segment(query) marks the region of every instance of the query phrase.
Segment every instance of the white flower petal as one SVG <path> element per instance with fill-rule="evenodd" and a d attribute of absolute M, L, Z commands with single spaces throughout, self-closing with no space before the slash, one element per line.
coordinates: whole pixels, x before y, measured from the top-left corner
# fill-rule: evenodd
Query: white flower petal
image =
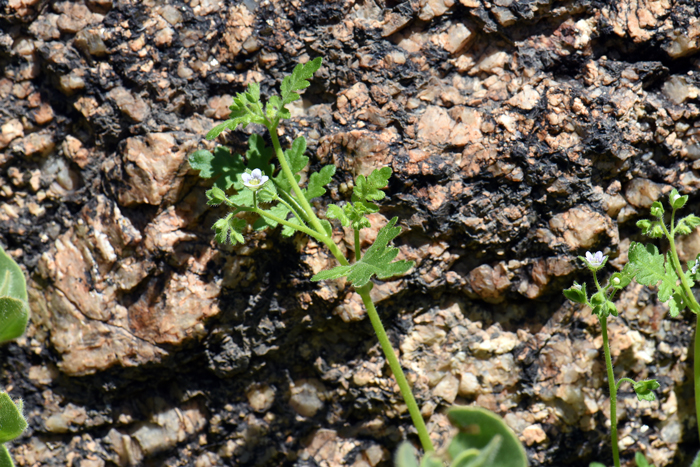
<path fill-rule="evenodd" d="M 254 178 L 259 179 L 262 177 L 262 173 L 260 169 L 255 169 L 251 172 L 251 176 Z"/>
<path fill-rule="evenodd" d="M 241 178 L 244 184 L 248 183 L 250 181 L 251 177 L 251 175 L 247 173 L 243 173 L 242 175 L 241 173 Z"/>

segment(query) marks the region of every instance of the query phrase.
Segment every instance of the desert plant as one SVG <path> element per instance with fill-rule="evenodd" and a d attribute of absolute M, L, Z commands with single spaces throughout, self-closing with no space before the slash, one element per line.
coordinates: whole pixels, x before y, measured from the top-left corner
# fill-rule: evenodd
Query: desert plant
<path fill-rule="evenodd" d="M 659 383 L 655 380 L 635 381 L 629 378 L 622 378 L 616 381 L 611 356 L 607 325 L 609 316 L 618 317 L 618 311 L 613 299 L 616 293 L 631 283 L 635 275 L 639 273 L 639 264 L 628 263 L 620 272 L 613 273 L 607 283 L 601 287 L 597 274 L 605 265 L 609 258 L 599 251 L 595 253 L 587 252 L 585 257 L 578 257 L 592 273 L 596 290 L 594 294 L 589 298 L 585 283 L 581 284 L 575 282 L 571 288 L 564 290 L 564 295 L 573 302 L 589 306 L 600 323 L 610 396 L 611 445 L 615 467 L 620 467 L 617 422 L 617 394 L 621 384 L 627 382 L 631 384 L 639 400 L 654 401 L 656 397 L 653 391 L 659 387 Z"/>
<path fill-rule="evenodd" d="M 271 96 L 265 104 L 261 99 L 259 83 L 250 83 L 245 92 L 237 94 L 231 106 L 230 119 L 211 130 L 206 139 L 214 139 L 224 131 L 254 123 L 262 125 L 267 129 L 272 143 L 272 148 L 266 146 L 262 137 L 253 133 L 249 139 L 249 149 L 245 156 L 234 154 L 226 147 L 220 146 L 212 152 L 201 150 L 192 154 L 189 159 L 191 166 L 199 170 L 201 178 L 215 178 L 213 186 L 207 193 L 210 205 L 226 205 L 232 211 L 214 224 L 217 242 L 235 244 L 244 241 L 243 233 L 249 225 L 257 231 L 282 225 L 282 235 L 289 236 L 297 232 L 305 233 L 328 248 L 339 263 L 337 267 L 316 274 L 311 280 L 317 281 L 347 277 L 362 299 L 387 361 L 397 382 L 424 450 L 431 453 L 434 449 L 420 411 L 370 296 L 373 285 L 371 278 L 385 279 L 406 273 L 414 264 L 410 261 L 395 261 L 399 249 L 388 245 L 401 231 L 396 216 L 379 230 L 375 241 L 362 255 L 359 231 L 372 225 L 366 215 L 380 210 L 374 202 L 383 199 L 391 170 L 387 167 L 375 169 L 367 176 L 357 175 L 351 200 L 342 206 L 329 205 L 325 219 L 320 218 L 310 202 L 326 193 L 325 186 L 331 181 L 336 169 L 334 165 L 328 165 L 309 175 L 306 186 L 302 188 L 299 173 L 308 166 L 309 159 L 304 155 L 307 140 L 302 136 L 297 137 L 286 152 L 282 150 L 277 132 L 279 122 L 292 116 L 285 106 L 301 98 L 297 92 L 309 86 L 309 80 L 320 67 L 323 60 L 319 57 L 304 64 L 297 65 L 290 76 L 285 77 L 280 88 L 280 95 Z M 349 262 L 333 240 L 333 227 L 328 219 L 336 219 L 344 226 L 352 226 L 355 242 L 354 262 Z M 273 156 L 277 159 L 281 170 L 276 173 Z"/>

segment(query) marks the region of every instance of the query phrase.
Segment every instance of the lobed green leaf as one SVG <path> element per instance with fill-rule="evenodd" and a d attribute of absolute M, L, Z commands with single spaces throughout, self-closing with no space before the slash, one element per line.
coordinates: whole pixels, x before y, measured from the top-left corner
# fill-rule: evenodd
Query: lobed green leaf
<path fill-rule="evenodd" d="M 659 291 L 658 293 L 659 299 L 663 302 L 667 302 L 675 290 L 679 290 L 677 283 L 678 278 L 673 267 L 658 250 L 655 245 L 651 244 L 645 246 L 638 243 L 633 243 L 630 248 L 629 253 L 629 261 L 633 266 L 636 271 L 636 279 L 638 283 L 648 286 L 654 286 L 658 284 Z"/>
<path fill-rule="evenodd" d="M 668 303 L 669 305 L 669 313 L 671 317 L 677 317 L 681 311 L 685 308 L 686 304 L 682 293 L 676 291 L 672 296 Z"/>
<path fill-rule="evenodd" d="M 353 201 L 358 200 L 364 201 L 373 200 L 381 200 L 387 195 L 381 190 L 388 186 L 388 181 L 392 173 L 392 169 L 387 166 L 380 169 L 374 169 L 368 178 L 363 175 L 358 175 L 356 178 L 355 185 L 353 191 Z"/>
<path fill-rule="evenodd" d="M 339 220 L 344 227 L 350 225 L 350 220 L 345 214 L 344 210 L 340 207 L 334 204 L 331 204 L 327 206 L 326 217 L 330 219 L 335 219 Z"/>
<path fill-rule="evenodd" d="M 373 245 L 369 247 L 363 257 L 354 264 L 346 266 L 339 266 L 330 270 L 324 270 L 312 277 L 312 281 L 335 279 L 346 276 L 353 285 L 358 288 L 367 284 L 373 275 L 380 279 L 384 279 L 403 274 L 413 267 L 413 262 L 404 260 L 398 261 L 393 261 L 399 252 L 398 248 L 386 246 L 401 232 L 401 227 L 394 227 L 399 217 L 395 217 L 380 230 Z"/>
<path fill-rule="evenodd" d="M 325 186 L 331 181 L 336 169 L 335 165 L 326 165 L 318 172 L 311 173 L 307 187 L 304 191 L 305 196 L 308 201 L 321 196 L 325 194 L 326 192 Z"/>
<path fill-rule="evenodd" d="M 298 182 L 301 177 L 296 174 L 304 169 L 308 165 L 309 159 L 308 157 L 304 155 L 306 148 L 306 141 L 303 136 L 299 136 L 294 140 L 290 149 L 285 151 L 284 152 L 284 156 L 293 174 L 295 174 L 295 178 Z M 292 191 L 292 187 L 290 183 L 287 179 L 284 173 L 280 172 L 274 179 L 274 182 L 280 190 L 289 193 Z"/>
<path fill-rule="evenodd" d="M 230 189 L 238 179 L 239 175 L 245 171 L 245 164 L 242 156 L 238 154 L 233 154 L 229 148 L 222 146 L 215 148 L 214 153 L 204 150 L 199 150 L 190 155 L 189 160 L 191 167 L 200 171 L 201 178 L 216 178 L 216 185 L 224 191 Z"/>
<path fill-rule="evenodd" d="M 223 203 L 227 202 L 228 198 L 227 198 L 225 193 L 222 189 L 217 186 L 213 186 L 213 187 L 205 193 L 208 199 L 207 203 L 208 205 L 217 206 Z"/>
<path fill-rule="evenodd" d="M 307 88 L 310 84 L 308 80 L 312 78 L 313 74 L 322 66 L 322 58 L 318 57 L 304 64 L 298 64 L 294 69 L 291 75 L 289 75 L 284 78 L 280 88 L 281 94 L 282 107 L 297 100 L 300 96 L 295 92 Z"/>
<path fill-rule="evenodd" d="M 253 82 L 248 85 L 246 91 L 242 93 L 237 93 L 233 99 L 233 103 L 229 108 L 231 111 L 228 120 L 218 125 L 207 133 L 206 139 L 211 140 L 217 137 L 225 130 L 235 130 L 240 124 L 244 127 L 252 123 L 267 125 L 268 121 L 262 110 L 260 103 L 260 87 L 258 83 Z"/>
<path fill-rule="evenodd" d="M 699 226 L 700 226 L 700 217 L 691 214 L 687 216 L 681 220 L 683 222 L 691 228 L 695 228 Z"/>

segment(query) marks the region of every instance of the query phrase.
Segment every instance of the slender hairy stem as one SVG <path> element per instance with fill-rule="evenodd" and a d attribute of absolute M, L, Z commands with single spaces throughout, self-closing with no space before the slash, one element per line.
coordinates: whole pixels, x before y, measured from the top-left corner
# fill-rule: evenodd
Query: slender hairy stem
<path fill-rule="evenodd" d="M 275 126 L 270 129 L 269 133 L 278 159 L 281 167 L 284 173 L 297 197 L 297 201 L 308 216 L 310 224 L 320 234 L 327 237 L 325 231 L 315 213 L 308 202 L 297 182 L 285 157 L 280 145 Z"/>
<path fill-rule="evenodd" d="M 284 191 L 282 191 L 278 194 L 287 201 L 289 209 L 294 212 L 297 217 L 302 216 L 308 224 L 308 217 L 306 213 L 303 209 L 298 203 L 294 197 L 290 196 L 290 194 Z M 291 209 L 293 205 L 295 209 Z"/>
<path fill-rule="evenodd" d="M 698 427 L 698 435 L 700 439 L 700 332 L 700 306 L 691 290 L 684 273 L 678 256 L 673 236 L 666 228 L 665 224 L 661 222 L 667 239 L 670 245 L 672 263 L 681 283 L 688 307 L 696 314 L 696 332 L 694 346 L 694 387 L 696 415 L 696 423 Z"/>
<path fill-rule="evenodd" d="M 601 327 L 606 365 L 608 377 L 610 396 L 611 439 L 612 445 L 614 463 L 615 467 L 620 467 L 618 440 L 617 427 L 617 416 L 616 412 L 617 398 L 617 389 L 610 352 L 607 328 L 607 317 L 605 313 L 598 316 Z M 597 278 L 597 274 L 593 270 L 593 275 L 596 287 L 599 292 L 603 291 Z"/>
<path fill-rule="evenodd" d="M 366 308 L 372 325 L 380 343 L 384 354 L 388 362 L 400 389 L 402 395 L 409 411 L 413 423 L 417 430 L 423 448 L 426 453 L 435 451 L 424 421 L 398 359 L 395 354 L 375 307 L 370 297 L 370 292 L 373 285 L 370 283 L 362 288 L 357 289 L 358 294 L 360 295 Z"/>
<path fill-rule="evenodd" d="M 633 380 L 629 378 L 622 378 L 617 382 L 616 386 L 616 390 L 619 391 L 619 389 L 622 383 L 624 382 L 628 382 L 633 385 L 637 383 Z"/>
<path fill-rule="evenodd" d="M 305 221 L 301 218 L 299 213 L 294 209 L 293 209 L 291 205 L 284 200 L 278 196 L 277 200 L 290 210 L 293 214 L 299 221 L 301 225 L 305 225 Z"/>
<path fill-rule="evenodd" d="M 306 214 L 311 225 L 316 233 L 312 236 L 326 245 L 341 265 L 348 265 L 348 262 L 338 247 L 327 234 L 315 213 L 306 199 L 294 176 L 281 148 L 276 132 L 277 126 L 275 125 L 268 129 L 278 160 L 283 171 L 293 190 L 297 196 L 297 202 L 300 203 L 302 209 Z M 308 233 L 306 231 L 296 228 L 299 230 Z"/>
<path fill-rule="evenodd" d="M 619 451 L 618 444 L 617 419 L 616 409 L 617 401 L 617 390 L 610 352 L 610 348 L 608 339 L 607 324 L 607 317 L 603 316 L 598 318 L 601 325 L 605 357 L 608 376 L 610 395 L 610 410 L 611 432 L 611 441 L 613 454 L 613 458 L 615 467 L 620 467 Z"/>
<path fill-rule="evenodd" d="M 434 448 L 430 439 L 426 426 L 419 409 L 399 362 L 393 350 L 370 295 L 373 284 L 369 283 L 357 290 L 364 304 L 375 332 L 405 401 L 414 425 L 418 432 L 421 443 L 425 452 L 434 452 Z M 285 158 L 276 133 L 277 119 L 274 125 L 268 127 L 276 154 L 285 175 L 297 197 L 297 201 L 308 217 L 309 222 L 315 231 L 313 234 L 309 233 L 310 229 L 292 225 L 286 221 L 273 219 L 282 224 L 291 226 L 310 235 L 326 244 L 332 253 L 343 266 L 349 264 L 338 247 L 327 234 L 320 221 L 301 190 Z M 355 252 L 356 260 L 360 259 L 359 231 L 355 229 Z M 277 216 L 267 216 L 272 218 Z"/>
<path fill-rule="evenodd" d="M 696 314 L 700 313 L 700 306 L 694 296 L 687 281 L 678 256 L 677 251 L 673 237 L 671 235 L 664 225 L 664 230 L 667 238 L 670 244 L 671 256 L 672 263 L 677 274 L 680 280 L 683 291 L 686 296 L 686 301 L 689 308 Z"/>
<path fill-rule="evenodd" d="M 273 221 L 278 223 L 289 227 L 307 234 L 308 235 L 319 241 L 324 241 L 324 239 L 315 231 L 305 226 L 292 223 L 268 212 L 257 208 L 249 208 L 241 207 L 240 210 L 243 211 L 254 212 Z"/>

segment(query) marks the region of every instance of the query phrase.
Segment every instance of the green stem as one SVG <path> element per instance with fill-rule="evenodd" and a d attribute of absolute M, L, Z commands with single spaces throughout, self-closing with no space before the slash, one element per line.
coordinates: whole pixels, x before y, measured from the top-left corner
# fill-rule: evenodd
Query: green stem
<path fill-rule="evenodd" d="M 302 216 L 307 223 L 308 221 L 308 217 L 303 209 L 297 202 L 295 198 L 285 191 L 281 191 L 278 196 L 280 195 L 285 198 L 291 211 L 293 211 L 297 217 Z M 295 209 L 290 208 L 293 205 Z"/>
<path fill-rule="evenodd" d="M 603 316 L 598 318 L 601 325 L 605 357 L 608 376 L 610 396 L 610 409 L 611 431 L 611 438 L 614 463 L 615 467 L 620 467 L 618 440 L 616 407 L 617 403 L 617 389 L 610 352 L 610 348 L 608 339 L 607 324 L 607 317 Z"/>
<path fill-rule="evenodd" d="M 295 209 L 293 209 L 291 205 L 284 200 L 278 196 L 277 196 L 276 200 L 281 203 L 290 210 L 300 223 L 301 225 L 305 225 L 304 221 L 300 216 Z"/>
<path fill-rule="evenodd" d="M 612 441 L 613 458 L 615 467 L 620 467 L 618 440 L 616 407 L 617 403 L 617 389 L 610 352 L 607 328 L 607 315 L 604 313 L 598 316 L 601 327 L 606 365 L 609 385 L 610 397 L 611 443 Z M 603 290 L 598 280 L 596 271 L 593 271 L 594 282 L 599 293 Z"/>
<path fill-rule="evenodd" d="M 315 233 L 312 237 L 324 243 L 341 265 L 350 265 L 337 245 L 333 241 L 326 233 L 318 218 L 305 197 L 294 176 L 281 148 L 277 134 L 276 135 L 277 126 L 275 120 L 275 125 L 268 128 L 276 155 L 280 163 L 281 168 L 297 197 L 297 202 L 300 203 L 303 210 L 306 214 Z M 296 229 L 307 233 L 309 232 L 301 229 Z"/>
<path fill-rule="evenodd" d="M 694 386 L 695 394 L 696 416 L 696 423 L 698 426 L 698 432 L 700 437 L 700 314 L 696 314 L 696 331 L 694 347 Z"/>
<path fill-rule="evenodd" d="M 698 435 L 700 438 L 700 332 L 700 306 L 690 288 L 680 262 L 677 252 L 674 239 L 662 221 L 662 225 L 667 239 L 670 245 L 672 263 L 681 282 L 682 287 L 688 307 L 696 314 L 696 332 L 694 344 L 694 386 L 696 417 L 696 423 L 698 427 Z M 672 214 L 675 215 L 675 208 Z"/>
<path fill-rule="evenodd" d="M 298 202 L 309 217 L 309 222 L 320 235 L 327 237 L 325 231 L 311 206 L 301 190 L 294 176 L 281 148 L 278 137 L 276 133 L 276 126 L 268 130 L 278 159 L 281 167 L 292 188 L 296 195 Z"/>
<path fill-rule="evenodd" d="M 289 227 L 307 234 L 308 235 L 319 241 L 324 241 L 324 239 L 315 231 L 303 225 L 294 224 L 290 222 L 272 214 L 266 211 L 257 208 L 253 208 L 239 207 L 240 211 L 254 212 L 273 221 L 278 223 Z"/>
<path fill-rule="evenodd" d="M 374 284 L 370 283 L 367 285 L 356 290 L 360 295 L 366 308 L 372 325 L 377 336 L 385 356 L 388 362 L 400 389 L 402 395 L 409 411 L 412 421 L 418 432 L 419 438 L 425 453 L 433 452 L 434 448 L 430 438 L 424 421 L 397 357 L 393 349 L 374 305 L 370 297 L 370 292 Z"/>
<path fill-rule="evenodd" d="M 360 261 L 361 257 L 360 238 L 360 234 L 359 229 L 354 229 L 354 235 L 355 253 L 355 257 L 356 261 Z"/>
<path fill-rule="evenodd" d="M 619 391 L 619 389 L 622 383 L 624 382 L 628 382 L 633 385 L 637 383 L 633 380 L 629 378 L 622 378 L 617 382 L 616 386 L 616 390 Z"/>
<path fill-rule="evenodd" d="M 434 448 L 430 439 L 426 426 L 412 392 L 401 367 L 400 363 L 393 350 L 370 295 L 373 284 L 370 283 L 356 290 L 362 299 L 377 337 L 396 380 L 408 409 L 414 425 L 418 432 L 421 443 L 425 452 L 434 452 Z M 348 265 L 348 262 L 336 244 L 329 238 L 314 211 L 311 207 L 298 184 L 286 160 L 276 133 L 278 119 L 274 123 L 268 128 L 275 151 L 281 167 L 295 194 L 298 202 L 306 213 L 314 231 L 313 235 L 307 227 L 291 226 L 310 235 L 326 244 L 341 265 Z M 355 253 L 357 260 L 360 253 L 359 242 L 359 231 L 355 230 L 356 249 Z M 274 220 L 285 225 L 289 223 L 278 218 Z M 277 216 L 267 216 L 272 218 Z"/>
<path fill-rule="evenodd" d="M 690 310 L 697 314 L 700 313 L 700 306 L 694 296 L 687 281 L 678 256 L 673 236 L 669 232 L 664 224 L 662 224 L 665 234 L 670 245 L 672 263 L 677 274 L 680 279 L 683 292 L 686 296 L 686 301 Z"/>

